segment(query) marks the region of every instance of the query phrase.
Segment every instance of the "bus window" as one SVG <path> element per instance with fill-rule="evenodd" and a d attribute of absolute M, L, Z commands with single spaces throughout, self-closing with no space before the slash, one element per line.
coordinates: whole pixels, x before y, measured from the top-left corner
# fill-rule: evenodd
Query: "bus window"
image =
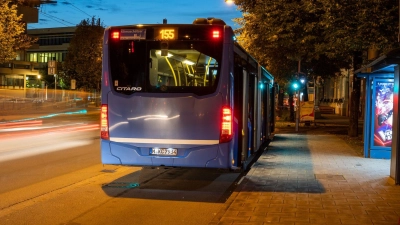
<path fill-rule="evenodd" d="M 111 76 L 114 88 L 118 92 L 125 94 L 130 94 L 136 91 L 144 90 L 145 86 L 144 77 L 146 70 L 146 66 L 149 62 L 142 56 L 146 56 L 145 47 L 145 42 L 140 42 L 133 44 L 133 41 L 116 42 L 110 49 L 110 55 L 113 57 L 110 57 L 111 69 Z M 135 49 L 133 51 L 133 45 Z"/>
<path fill-rule="evenodd" d="M 166 56 L 161 55 L 160 41 L 122 41 L 110 43 L 110 59 L 111 77 L 113 85 L 115 91 L 123 94 L 130 95 L 136 92 L 171 93 L 193 93 L 197 95 L 205 95 L 213 93 L 216 89 L 218 81 L 221 57 L 222 53 L 222 45 L 218 43 L 208 42 L 209 41 L 171 42 L 169 45 Z"/>
<path fill-rule="evenodd" d="M 196 50 L 188 49 L 190 50 L 168 50 L 167 56 L 161 56 L 161 50 L 153 49 L 150 52 L 152 60 L 150 71 L 151 71 L 150 76 L 151 86 L 157 87 L 170 86 L 181 86 L 179 87 L 191 86 L 202 87 L 215 85 L 216 77 L 218 70 L 218 63 L 215 59 Z"/>

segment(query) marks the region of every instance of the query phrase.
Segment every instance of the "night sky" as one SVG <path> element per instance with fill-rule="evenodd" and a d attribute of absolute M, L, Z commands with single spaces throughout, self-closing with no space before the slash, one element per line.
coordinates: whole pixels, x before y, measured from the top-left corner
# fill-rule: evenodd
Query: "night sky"
<path fill-rule="evenodd" d="M 167 19 L 169 24 L 178 23 L 191 23 L 197 18 L 204 18 L 211 17 L 223 19 L 226 23 L 234 28 L 238 28 L 238 25 L 233 22 L 232 19 L 241 17 L 242 13 L 238 10 L 236 5 L 232 4 L 228 4 L 223 0 L 202 0 L 198 1 L 190 0 L 111 0 L 57 0 L 57 4 L 44 4 L 39 7 L 39 23 L 34 23 L 28 24 L 28 29 L 75 26 L 85 19 L 93 17 L 100 18 L 105 26 L 135 24 L 155 24 L 162 23 L 163 19 Z"/>

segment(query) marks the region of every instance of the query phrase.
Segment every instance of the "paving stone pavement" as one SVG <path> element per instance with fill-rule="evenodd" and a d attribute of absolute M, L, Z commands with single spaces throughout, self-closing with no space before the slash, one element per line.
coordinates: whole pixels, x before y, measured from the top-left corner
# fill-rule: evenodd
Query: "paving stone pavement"
<path fill-rule="evenodd" d="M 400 225 L 400 186 L 393 185 L 393 180 L 389 177 L 390 169 L 390 160 L 363 158 L 341 138 L 336 135 L 329 134 L 301 133 L 276 134 L 266 151 L 265 150 L 240 182 L 234 192 L 224 205 L 223 210 L 216 215 L 210 225 L 231 224 L 274 224 L 285 225 L 322 224 L 326 225 L 349 224 L 364 225 L 368 224 L 379 225 Z"/>

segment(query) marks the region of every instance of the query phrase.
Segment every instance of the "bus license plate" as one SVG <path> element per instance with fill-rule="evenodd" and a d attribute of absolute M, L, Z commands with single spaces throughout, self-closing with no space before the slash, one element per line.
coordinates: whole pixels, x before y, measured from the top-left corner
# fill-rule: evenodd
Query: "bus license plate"
<path fill-rule="evenodd" d="M 152 148 L 150 152 L 151 155 L 170 155 L 174 156 L 177 155 L 177 149 L 173 148 Z"/>

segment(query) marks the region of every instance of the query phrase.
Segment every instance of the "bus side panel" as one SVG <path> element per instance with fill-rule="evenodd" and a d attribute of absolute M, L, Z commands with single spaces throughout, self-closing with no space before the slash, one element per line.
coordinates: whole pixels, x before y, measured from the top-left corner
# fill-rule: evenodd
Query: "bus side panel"
<path fill-rule="evenodd" d="M 238 167 L 239 167 L 240 163 L 239 142 L 239 137 L 240 137 L 239 133 L 239 129 L 238 120 L 235 118 L 233 121 L 233 130 L 234 134 L 232 142 L 232 147 L 233 145 L 232 152 L 232 158 L 234 161 L 234 162 L 233 166 Z"/>
<path fill-rule="evenodd" d="M 102 75 L 102 79 L 101 84 L 102 82 L 101 93 L 101 100 L 102 104 L 107 104 L 107 96 L 110 91 L 111 91 L 110 87 L 110 83 L 111 81 L 109 75 L 109 55 L 108 40 L 108 36 L 109 30 L 108 28 L 104 30 L 103 46 L 103 50 Z"/>
<path fill-rule="evenodd" d="M 111 153 L 110 142 L 106 140 L 101 140 L 101 162 L 104 164 L 121 164 L 121 162 L 120 158 L 117 157 Z"/>

